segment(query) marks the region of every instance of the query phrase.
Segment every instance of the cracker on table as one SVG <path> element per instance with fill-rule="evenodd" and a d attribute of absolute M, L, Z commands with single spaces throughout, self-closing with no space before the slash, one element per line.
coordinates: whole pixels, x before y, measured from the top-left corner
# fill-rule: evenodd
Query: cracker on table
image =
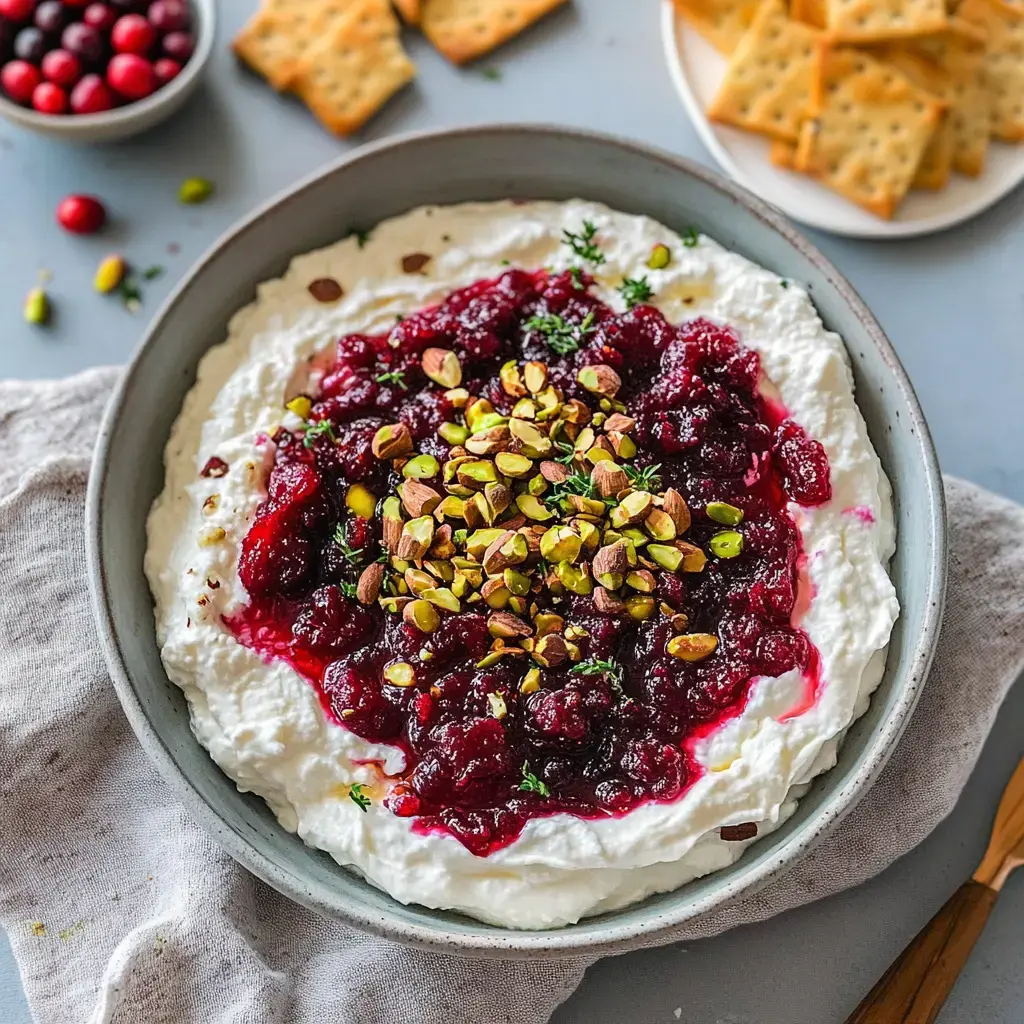
<path fill-rule="evenodd" d="M 903 74 L 858 50 L 820 43 L 809 117 L 802 125 L 796 155 L 796 166 L 882 218 L 890 219 L 912 183 L 921 158 L 944 112 L 944 104 L 909 81 Z"/>
<path fill-rule="evenodd" d="M 800 21 L 819 29 L 825 29 L 827 25 L 827 0 L 790 0 L 790 16 L 795 20 Z"/>
<path fill-rule="evenodd" d="M 788 19 L 784 0 L 764 0 L 750 28 L 732 55 L 723 80 L 708 109 L 708 116 L 713 120 L 776 137 L 794 141 L 798 138 L 800 123 L 809 104 L 814 75 L 816 46 L 821 34 L 804 23 Z"/>
<path fill-rule="evenodd" d="M 885 63 L 898 69 L 915 85 L 929 93 L 934 97 L 950 105 L 951 78 L 945 70 L 910 44 L 903 42 L 884 44 L 871 50 L 872 54 Z M 954 146 L 952 129 L 948 109 L 943 115 L 922 156 L 912 183 L 912 189 L 940 190 L 948 184 L 952 169 Z"/>
<path fill-rule="evenodd" d="M 827 31 L 834 41 L 854 43 L 878 42 L 942 30 L 947 20 L 945 0 L 827 0 Z"/>
<path fill-rule="evenodd" d="M 399 12 L 403 20 L 410 25 L 417 26 L 421 23 L 423 0 L 392 0 L 394 6 Z"/>
<path fill-rule="evenodd" d="M 328 129 L 338 134 L 348 134 L 357 130 L 396 92 L 415 76 L 415 67 L 401 47 L 400 26 L 388 0 L 355 0 L 343 16 L 335 22 L 333 29 L 305 53 L 293 84 L 294 90 L 314 114 Z"/>
<path fill-rule="evenodd" d="M 986 33 L 988 44 L 983 67 L 983 76 L 988 85 L 992 100 L 992 134 L 1003 140 L 1017 142 L 1024 140 L 1024 0 L 963 0 L 957 14 Z"/>
<path fill-rule="evenodd" d="M 357 0 L 264 0 L 260 8 L 233 40 L 233 49 L 237 56 L 278 90 L 283 92 L 291 86 L 307 48 L 315 44 L 332 21 L 341 17 Z"/>
<path fill-rule="evenodd" d="M 943 69 L 950 78 L 946 98 L 950 105 L 948 119 L 953 149 L 952 158 L 954 170 L 971 177 L 979 176 L 985 166 L 991 133 L 992 98 L 984 78 L 985 34 L 975 26 L 957 17 L 952 17 L 948 30 L 913 40 L 914 47 Z"/>
<path fill-rule="evenodd" d="M 762 0 L 674 0 L 676 10 L 717 50 L 728 57 L 734 50 L 752 22 Z"/>
<path fill-rule="evenodd" d="M 423 31 L 438 50 L 451 61 L 458 64 L 466 63 L 492 50 L 521 32 L 535 22 L 568 0 L 423 0 L 421 23 Z"/>

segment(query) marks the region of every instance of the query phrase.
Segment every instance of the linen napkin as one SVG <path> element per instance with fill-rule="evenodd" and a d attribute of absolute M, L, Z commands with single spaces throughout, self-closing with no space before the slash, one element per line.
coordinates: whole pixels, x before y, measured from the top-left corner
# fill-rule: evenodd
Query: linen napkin
<path fill-rule="evenodd" d="M 40 1024 L 310 1024 L 327 1020 L 341 1024 L 542 1024 L 578 983 L 590 960 L 531 961 L 467 960 L 408 949 L 320 918 L 276 893 L 231 861 L 179 807 L 131 733 L 105 671 L 92 621 L 84 569 L 83 499 L 92 439 L 116 371 L 103 369 L 60 382 L 0 383 L 0 847 L 0 920 L 8 931 L 33 1013 Z M 914 718 L 881 778 L 856 809 L 792 871 L 772 887 L 691 922 L 670 937 L 674 941 L 703 937 L 780 912 L 863 882 L 917 844 L 951 810 L 979 752 L 998 708 L 1024 661 L 1024 509 L 959 481 L 950 479 L 951 587 L 938 655 Z"/>

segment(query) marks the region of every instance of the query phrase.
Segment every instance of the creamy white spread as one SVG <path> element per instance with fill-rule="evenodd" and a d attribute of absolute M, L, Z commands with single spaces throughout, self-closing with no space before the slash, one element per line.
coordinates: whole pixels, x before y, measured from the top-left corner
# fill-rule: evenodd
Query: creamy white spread
<path fill-rule="evenodd" d="M 636 901 L 733 863 L 750 843 L 721 840 L 720 826 L 755 821 L 761 837 L 787 820 L 809 780 L 832 766 L 844 732 L 865 709 L 883 671 L 886 647 L 899 607 L 886 568 L 895 546 L 890 489 L 855 402 L 852 376 L 841 339 L 824 328 L 805 291 L 703 236 L 693 248 L 652 219 L 619 213 L 589 202 L 476 204 L 423 208 L 381 224 L 361 249 L 354 237 L 293 260 L 285 276 L 259 285 L 256 300 L 231 319 L 227 340 L 206 354 L 166 447 L 166 487 L 151 511 L 145 568 L 155 597 L 157 635 L 168 675 L 187 695 L 195 736 L 240 789 L 263 796 L 284 826 L 403 902 L 457 910 L 489 922 L 521 929 L 553 927 Z M 807 557 L 800 624 L 820 652 L 822 681 L 816 701 L 797 715 L 807 688 L 797 669 L 778 678 L 758 678 L 742 713 L 695 746 L 706 772 L 677 802 L 643 804 L 623 817 L 588 821 L 565 814 L 529 820 L 516 842 L 485 857 L 476 857 L 449 834 L 419 834 L 375 799 L 365 814 L 348 796 L 351 782 L 362 783 L 371 796 L 383 794 L 378 774 L 363 762 L 382 759 L 389 773 L 405 766 L 401 750 L 368 742 L 327 719 L 312 685 L 282 660 L 269 663 L 234 640 L 220 620 L 248 600 L 236 574 L 240 542 L 265 491 L 268 455 L 256 438 L 283 421 L 283 400 L 297 393 L 339 334 L 387 331 L 397 317 L 438 301 L 452 290 L 513 266 L 566 268 L 573 255 L 561 242 L 563 229 L 578 231 L 584 218 L 595 222 L 606 262 L 595 269 L 597 295 L 618 310 L 623 305 L 615 286 L 641 273 L 655 243 L 668 244 L 673 263 L 654 275 L 655 303 L 674 324 L 701 314 L 733 326 L 744 344 L 760 353 L 764 373 L 795 420 L 825 447 L 834 497 L 822 508 L 791 507 Z M 315 302 L 306 286 L 321 276 L 341 282 L 345 296 L 331 306 Z M 403 273 L 401 258 L 415 251 L 433 256 L 424 273 Z M 226 477 L 205 479 L 199 472 L 212 455 L 230 464 Z"/>

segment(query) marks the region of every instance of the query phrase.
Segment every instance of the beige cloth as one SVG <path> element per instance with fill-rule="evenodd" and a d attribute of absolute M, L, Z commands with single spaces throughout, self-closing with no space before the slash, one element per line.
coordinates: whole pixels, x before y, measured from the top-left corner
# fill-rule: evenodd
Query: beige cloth
<path fill-rule="evenodd" d="M 285 899 L 237 866 L 180 808 L 141 749 L 121 712 L 103 665 L 89 607 L 84 568 L 83 498 L 92 438 L 115 371 L 105 369 L 53 384 L 0 383 L 0 834 L 0 917 L 9 934 L 33 1012 L 40 1024 L 386 1024 L 541 1024 L 578 984 L 588 960 L 511 962 L 460 959 L 411 950 L 319 918 Z M 1000 703 L 1024 661 L 1024 509 L 956 480 L 948 480 L 952 558 L 949 603 L 936 663 L 912 723 L 878 783 L 840 827 L 784 878 L 767 890 L 691 922 L 671 938 L 688 941 L 766 917 L 862 882 L 914 846 L 951 810 L 980 750 Z"/>

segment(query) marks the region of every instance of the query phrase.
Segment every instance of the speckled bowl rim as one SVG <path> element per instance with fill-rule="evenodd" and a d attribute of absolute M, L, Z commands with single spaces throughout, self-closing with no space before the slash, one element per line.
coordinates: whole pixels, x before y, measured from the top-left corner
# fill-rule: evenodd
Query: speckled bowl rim
<path fill-rule="evenodd" d="M 86 517 L 88 573 L 101 643 L 119 699 L 136 735 L 171 788 L 208 832 L 244 867 L 288 897 L 322 915 L 399 942 L 437 952 L 480 957 L 565 957 L 614 953 L 672 941 L 674 928 L 762 889 L 799 860 L 853 809 L 888 761 L 916 705 L 934 655 L 945 598 L 947 548 L 945 498 L 936 452 L 918 399 L 892 345 L 858 294 L 826 257 L 776 211 L 743 188 L 685 158 L 614 135 L 552 125 L 522 124 L 488 124 L 435 131 L 408 133 L 371 144 L 326 165 L 267 201 L 214 242 L 164 302 L 113 394 L 100 427 L 88 487 Z M 590 932 L 548 930 L 540 933 L 500 928 L 484 935 L 448 931 L 442 920 L 430 927 L 349 906 L 342 893 L 313 893 L 298 873 L 282 870 L 225 825 L 217 811 L 194 789 L 152 726 L 129 679 L 110 610 L 105 569 L 101 557 L 103 504 L 110 444 L 126 397 L 135 386 L 138 367 L 161 322 L 174 311 L 192 282 L 221 248 L 239 243 L 247 231 L 273 209 L 293 201 L 327 175 L 415 141 L 469 138 L 507 132 L 571 136 L 596 144 L 628 150 L 700 181 L 743 207 L 777 233 L 820 271 L 854 314 L 877 349 L 909 409 L 927 486 L 915 499 L 927 501 L 929 527 L 935 556 L 920 584 L 925 590 L 923 622 L 906 663 L 899 668 L 901 683 L 894 690 L 892 709 L 865 741 L 860 765 L 823 803 L 813 818 L 743 875 L 696 899 L 666 909 L 640 922 L 617 924 L 613 915 L 595 917 Z"/>
<path fill-rule="evenodd" d="M 173 114 L 183 100 L 182 94 L 192 90 L 209 62 L 216 34 L 217 16 L 215 0 L 190 0 L 193 7 L 198 13 L 197 20 L 196 44 L 192 55 L 175 78 L 143 99 L 101 113 L 76 115 L 48 115 L 17 104 L 0 93 L 0 115 L 11 124 L 64 141 L 89 143 L 94 133 L 102 133 L 99 141 L 117 141 L 147 130 Z M 165 116 L 157 113 L 166 109 Z"/>

